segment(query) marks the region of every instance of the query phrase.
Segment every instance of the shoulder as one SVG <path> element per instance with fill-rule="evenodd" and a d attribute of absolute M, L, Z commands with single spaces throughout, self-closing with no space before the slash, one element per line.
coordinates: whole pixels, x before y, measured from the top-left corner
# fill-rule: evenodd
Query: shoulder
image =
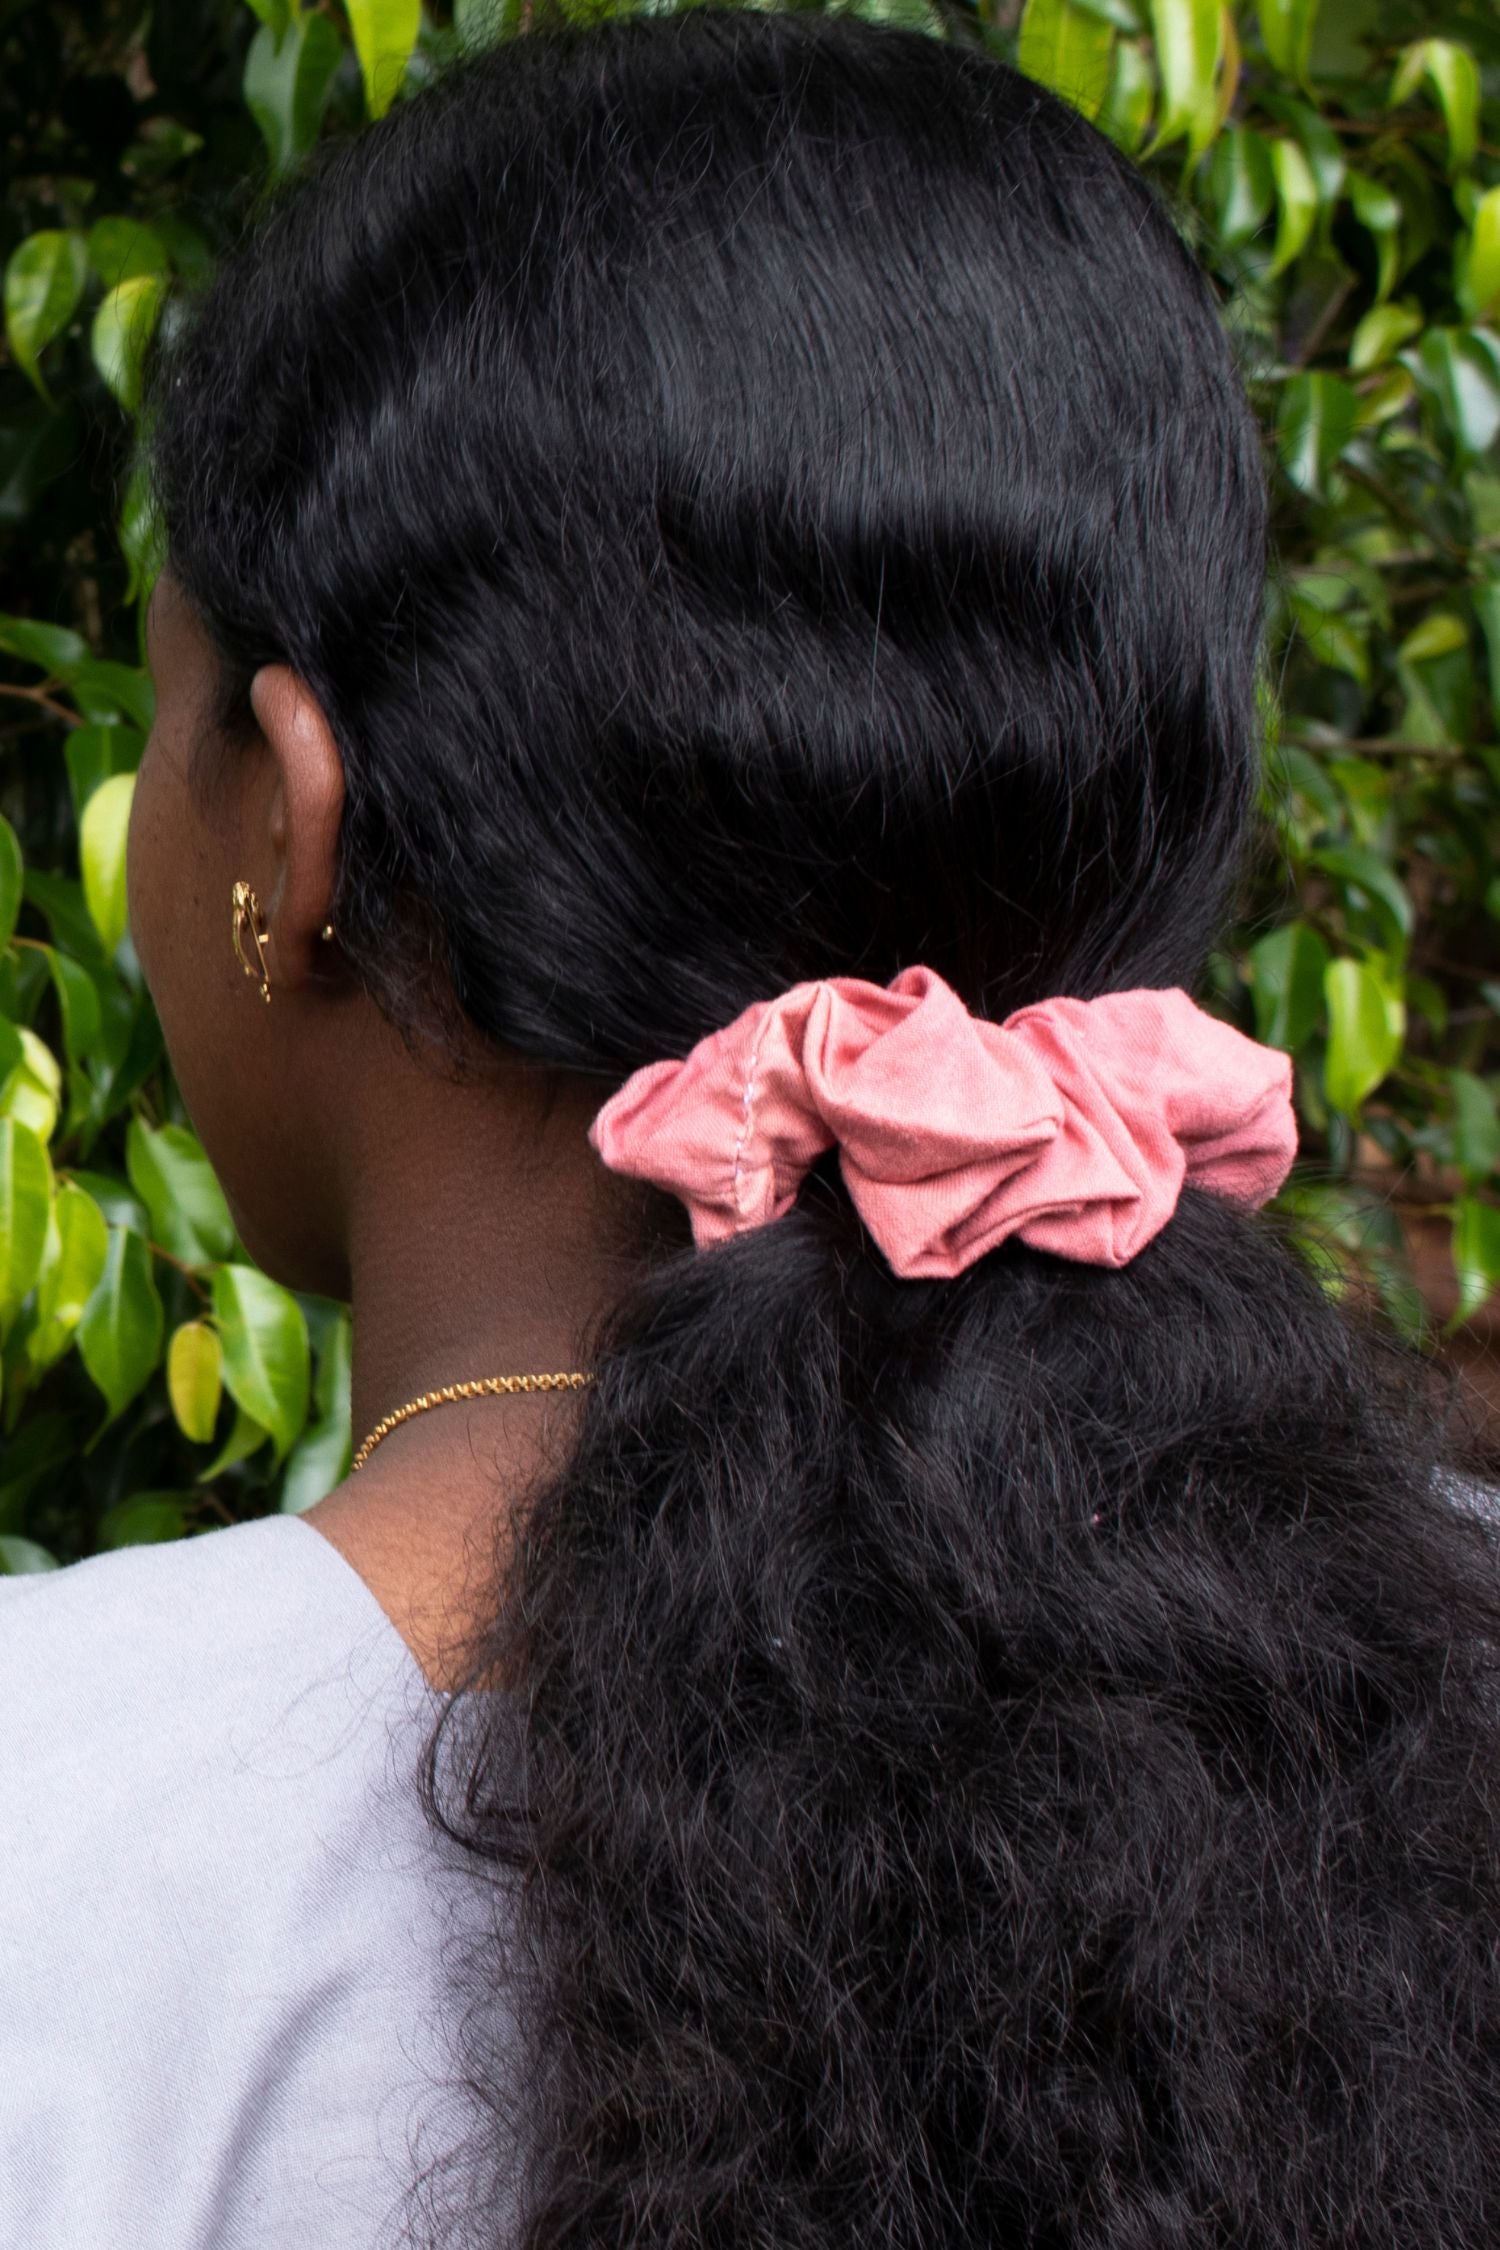
<path fill-rule="evenodd" d="M 175 1763 L 283 1696 L 305 1691 L 318 1679 L 362 1670 L 367 1684 L 410 1684 L 412 1668 L 393 1629 L 353 1572 L 316 1532 L 291 1517 L 270 1517 L 168 1544 L 120 1549 L 50 1573 L 0 1580 L 0 1695 L 9 1720 L 0 1742 L 0 1797 L 27 1771 L 56 1772 L 58 1760 L 109 1769 L 124 1751 L 137 1772 L 157 1750 Z"/>
<path fill-rule="evenodd" d="M 357 1822 L 370 1792 L 393 1778 L 393 1747 L 400 1740 L 408 1779 L 429 1694 L 404 1645 L 354 1573 L 312 1528 L 280 1516 L 173 1543 L 113 1551 L 49 1574 L 0 1581 L 0 1820 L 13 1873 L 19 1860 L 32 1895 L 79 1903 L 96 1882 L 119 1903 L 124 1870 L 142 1894 L 151 1888 L 173 1834 L 190 1830 L 197 1852 L 232 1857 L 239 1837 L 264 1870 L 306 1845 L 306 1828 Z"/>
<path fill-rule="evenodd" d="M 53 2248 L 106 2238 L 117 2241 L 368 2244 L 401 2171 L 415 2024 L 437 2000 L 436 1963 L 450 1912 L 468 1922 L 463 1869 L 438 1849 L 415 1798 L 414 1765 L 439 1702 L 364 1584 L 316 1530 L 276 1517 L 167 1546 L 122 1550 L 37 1578 L 0 1581 L 0 1830 L 5 1839 L 8 1908 L 0 1926 L 0 2079 L 28 2086 L 27 2103 L 0 2116 L 0 2239 Z"/>

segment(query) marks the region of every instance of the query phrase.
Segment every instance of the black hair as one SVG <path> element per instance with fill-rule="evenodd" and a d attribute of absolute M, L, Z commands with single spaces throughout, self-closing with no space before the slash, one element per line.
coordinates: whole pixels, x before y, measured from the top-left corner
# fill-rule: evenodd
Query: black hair
<path fill-rule="evenodd" d="M 520 2240 L 538 2250 L 710 2244 L 729 2250 L 1114 2250 L 1492 2244 L 1500 2227 L 1500 1768 L 1494 1535 L 1450 1490 L 1460 1439 L 1431 1369 L 1318 1286 L 1277 1225 L 1195 1191 L 1125 1270 L 1086 1268 L 1008 1243 L 952 1282 L 896 1281 L 825 1163 L 787 1219 L 709 1252 L 653 1255 L 612 1317 L 574 1451 L 533 1498 L 469 1675 L 515 1685 L 450 1707 L 451 1791 L 431 1743 L 420 1781 L 429 1813 L 500 1870 L 531 1965 Z M 460 69 L 318 163 L 233 256 L 156 371 L 153 458 L 173 571 L 218 644 L 231 714 L 258 663 L 290 663 L 322 701 L 346 761 L 336 918 L 345 954 L 394 1018 L 439 1007 L 432 975 L 495 1046 L 612 1086 L 798 980 L 932 966 L 978 1011 L 1199 980 L 1244 866 L 1258 784 L 1257 677 L 1266 509 L 1259 443 L 1208 288 L 1152 191 L 1102 136 L 1037 86 L 970 47 L 844 20 L 711 11 L 528 36 Z M 503 2117 L 518 2058 L 474 2046 L 465 2063 Z M 495 2242 L 510 2225 L 475 2185 L 463 2239 Z M 524 1717 L 525 1804 L 512 1786 L 514 1712 Z"/>

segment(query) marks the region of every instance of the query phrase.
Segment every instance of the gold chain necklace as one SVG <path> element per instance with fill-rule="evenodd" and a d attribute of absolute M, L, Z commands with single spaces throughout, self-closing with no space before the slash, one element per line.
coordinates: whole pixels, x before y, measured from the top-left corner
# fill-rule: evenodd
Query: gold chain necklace
<path fill-rule="evenodd" d="M 580 1389 L 592 1384 L 592 1374 L 577 1372 L 561 1372 L 548 1374 L 492 1377 L 462 1381 L 419 1396 L 383 1418 L 362 1442 L 352 1460 L 351 1474 L 361 1468 L 377 1444 L 392 1430 L 417 1413 L 439 1404 L 482 1395 L 505 1395 Z"/>

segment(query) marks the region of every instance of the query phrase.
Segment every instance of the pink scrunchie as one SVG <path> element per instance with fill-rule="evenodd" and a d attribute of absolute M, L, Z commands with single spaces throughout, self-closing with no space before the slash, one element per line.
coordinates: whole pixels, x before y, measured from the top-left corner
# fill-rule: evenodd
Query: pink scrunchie
<path fill-rule="evenodd" d="M 811 1163 L 836 1143 L 851 1200 L 897 1276 L 950 1278 L 1014 1233 L 1031 1246 L 1079 1261 L 1118 1268 L 1136 1255 L 1170 1218 L 1185 1180 L 1252 1207 L 1270 1200 L 1288 1174 L 1298 1148 L 1289 1059 L 1207 1014 L 1181 989 L 1138 989 L 1085 1001 L 1059 997 L 1019 1010 L 1000 1023 L 974 1018 L 935 972 L 914 966 L 883 988 L 853 977 L 806 983 L 747 1011 L 685 1057 L 639 1069 L 597 1114 L 589 1138 L 607 1167 L 667 1189 L 686 1203 L 700 1248 L 784 1215 Z"/>

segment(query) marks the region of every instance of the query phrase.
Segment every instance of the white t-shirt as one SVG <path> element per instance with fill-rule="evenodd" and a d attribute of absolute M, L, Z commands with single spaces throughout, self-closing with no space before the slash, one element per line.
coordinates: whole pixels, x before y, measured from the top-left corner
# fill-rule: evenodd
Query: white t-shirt
<path fill-rule="evenodd" d="M 0 2244 L 7 2250 L 378 2250 L 401 2241 L 402 2194 L 430 2162 L 455 2152 L 481 2121 L 461 2088 L 452 2030 L 465 1989 L 465 1952 L 504 1915 L 504 1897 L 425 1821 L 415 1795 L 415 1762 L 440 1698 L 358 1574 L 312 1525 L 278 1515 L 166 1545 L 112 1551 L 55 1573 L 0 1580 Z M 500 1989 L 489 2031 L 514 2023 Z"/>

